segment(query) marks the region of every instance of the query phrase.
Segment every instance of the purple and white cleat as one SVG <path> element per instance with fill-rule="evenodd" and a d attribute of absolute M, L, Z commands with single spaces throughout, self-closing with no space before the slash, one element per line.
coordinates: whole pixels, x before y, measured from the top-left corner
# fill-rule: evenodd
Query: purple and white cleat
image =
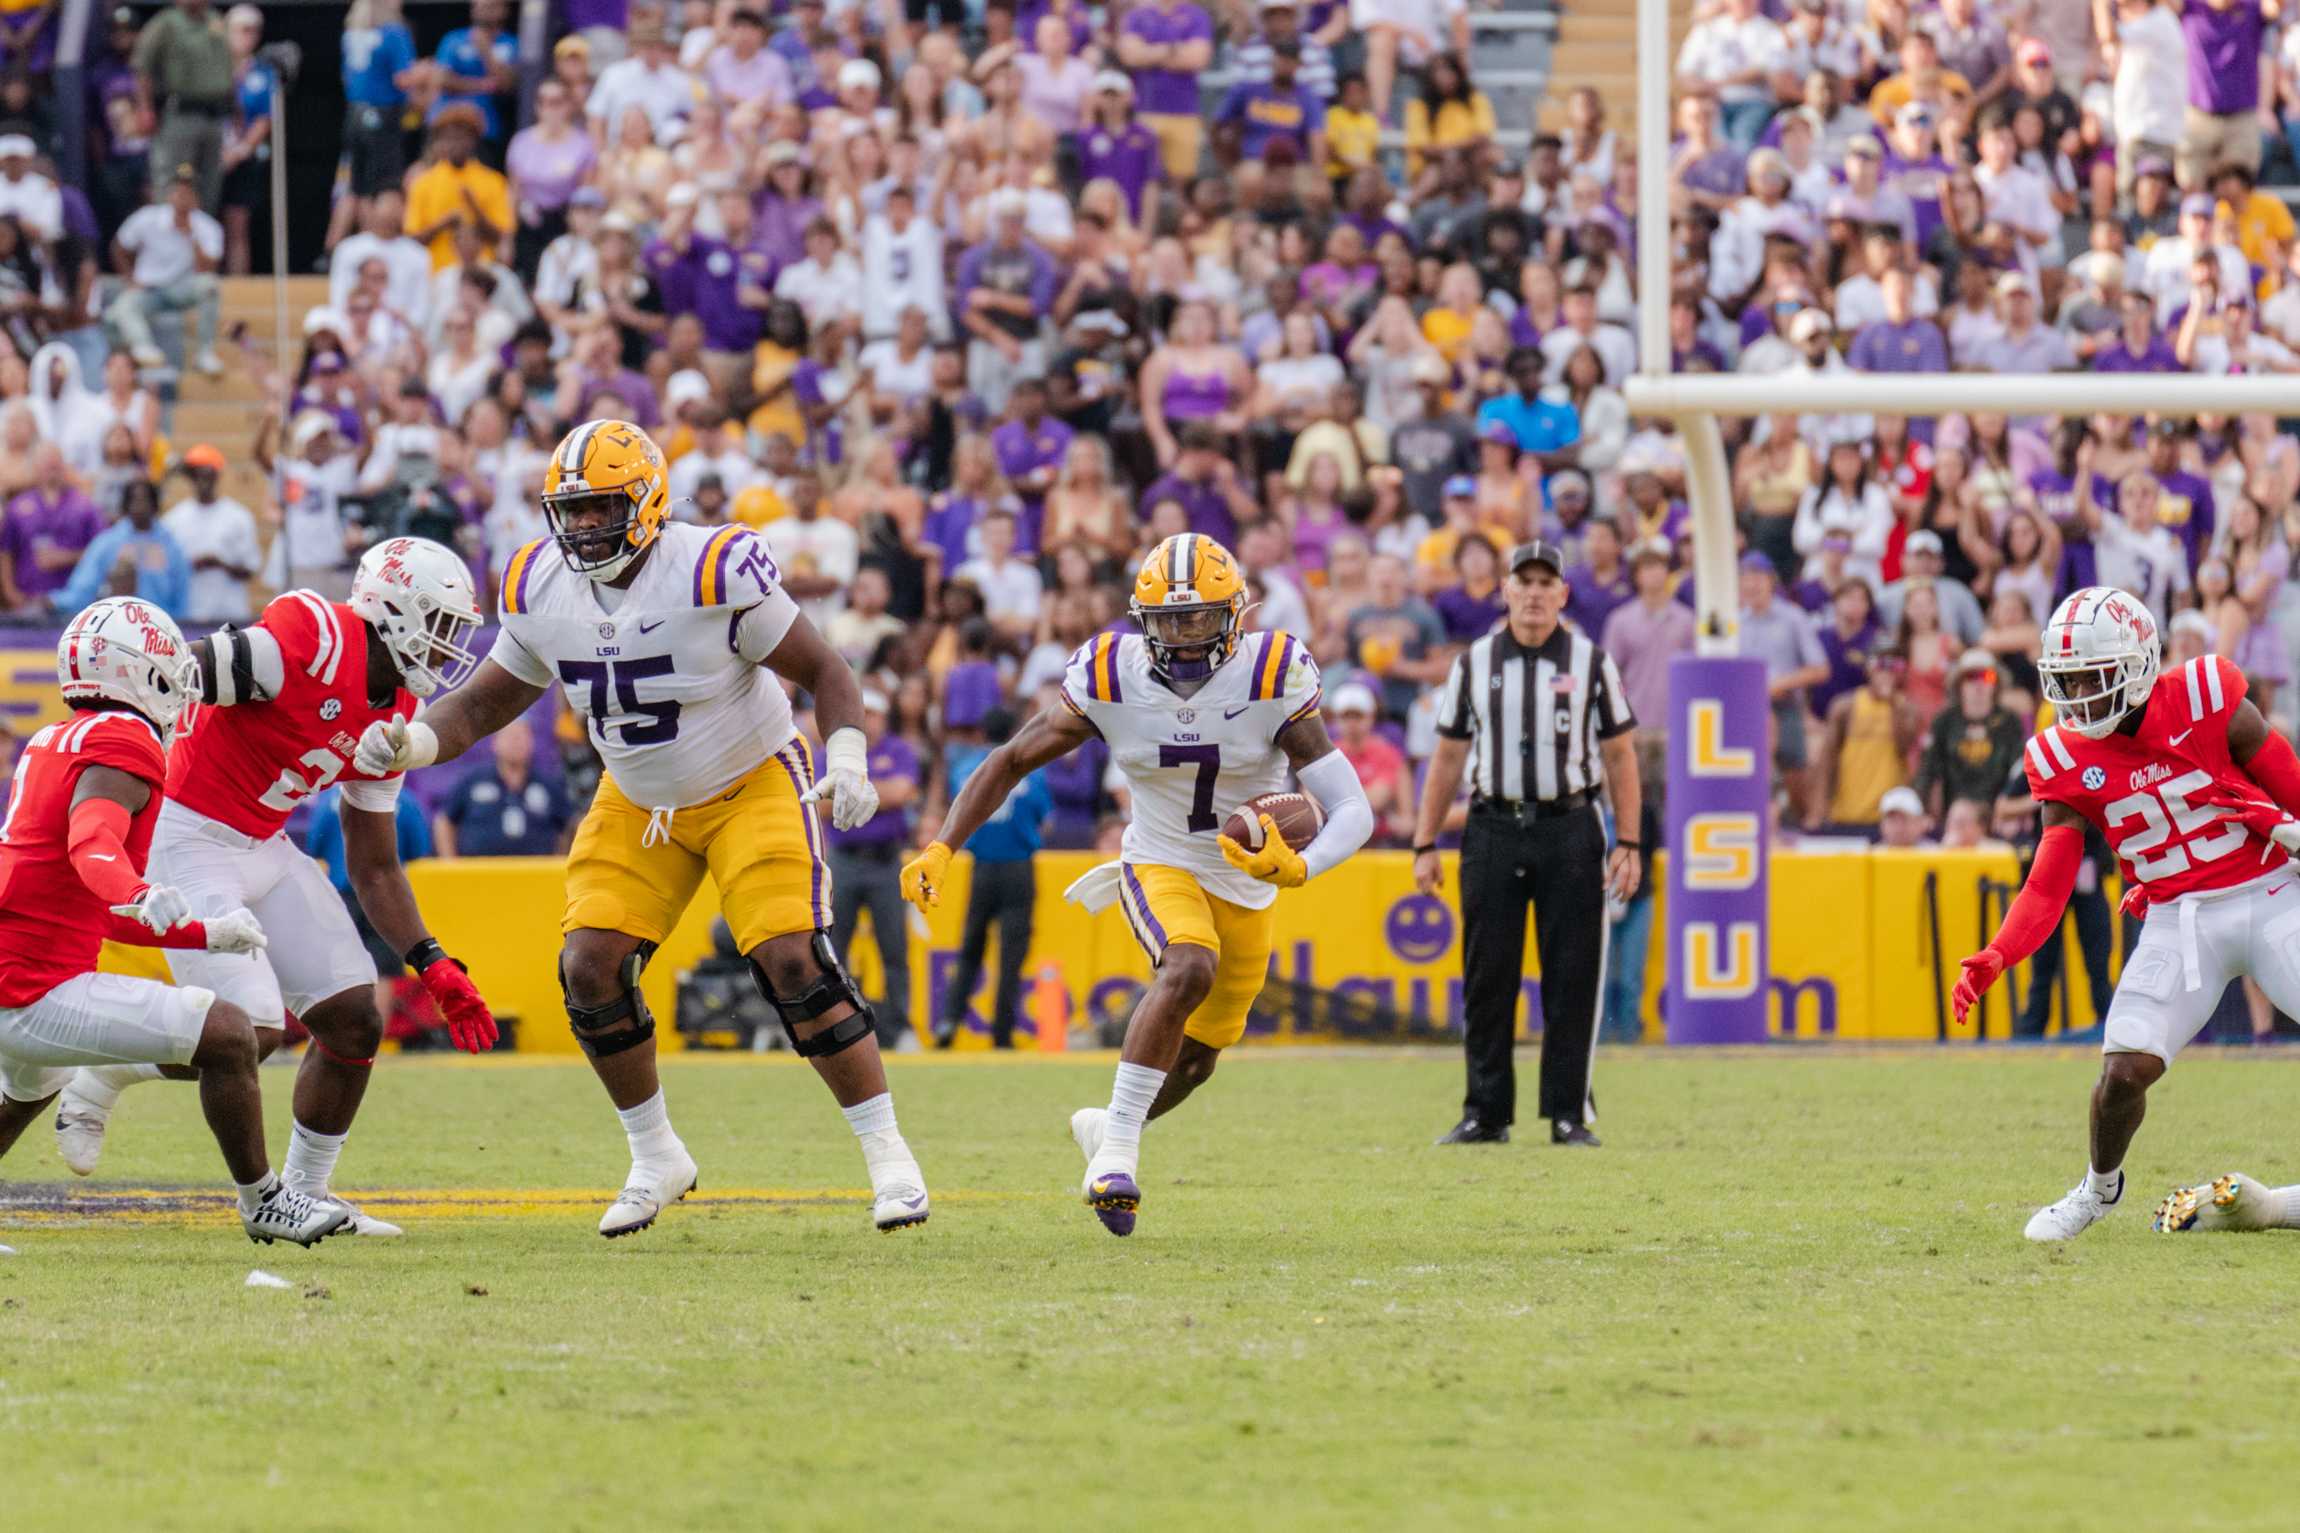
<path fill-rule="evenodd" d="M 1134 1177 L 1124 1170 L 1114 1170 L 1100 1174 L 1089 1174 L 1084 1191 L 1084 1200 L 1109 1232 L 1118 1237 L 1130 1236 L 1134 1231 L 1141 1194 Z"/>

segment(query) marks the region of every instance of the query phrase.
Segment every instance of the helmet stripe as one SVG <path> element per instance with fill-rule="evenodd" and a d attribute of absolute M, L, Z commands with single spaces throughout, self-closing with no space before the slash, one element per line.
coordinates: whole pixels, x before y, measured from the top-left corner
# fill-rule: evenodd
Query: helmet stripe
<path fill-rule="evenodd" d="M 1169 576 L 1171 582 L 1177 585 L 1188 585 L 1195 534 L 1186 532 L 1175 537 L 1172 541 Z"/>
<path fill-rule="evenodd" d="M 604 423 L 596 420 L 581 425 L 566 441 L 561 450 L 559 468 L 563 474 L 572 474 L 582 478 L 582 464 L 590 442 Z"/>

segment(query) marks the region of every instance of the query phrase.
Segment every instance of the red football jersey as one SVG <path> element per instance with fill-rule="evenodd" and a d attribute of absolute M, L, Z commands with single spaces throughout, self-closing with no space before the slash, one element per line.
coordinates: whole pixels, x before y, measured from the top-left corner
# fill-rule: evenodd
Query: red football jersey
<path fill-rule="evenodd" d="M 2103 832 L 2121 862 L 2126 882 L 2143 881 L 2153 901 L 2241 884 L 2286 859 L 2281 851 L 2220 811 L 2197 803 L 2223 784 L 2256 799 L 2266 796 L 2231 758 L 2227 739 L 2229 717 L 2246 695 L 2244 673 L 2224 658 L 2206 655 L 2160 677 L 2148 697 L 2137 732 L 2091 740 L 2057 725 L 2040 732 L 2026 746 L 2026 777 L 2035 798 L 2072 807 Z"/>
<path fill-rule="evenodd" d="M 167 768 L 165 752 L 155 728 L 138 714 L 124 711 L 80 712 L 37 731 L 18 759 L 7 817 L 0 825 L 0 1008 L 29 1005 L 69 978 L 95 971 L 110 907 L 83 883 L 68 858 L 71 803 L 82 771 L 91 764 L 112 767 L 148 783 L 154 790 L 144 809 L 132 817 L 124 848 L 139 874 L 145 865 Z"/>
<path fill-rule="evenodd" d="M 284 677 L 277 697 L 225 706 L 194 705 L 186 711 L 169 756 L 166 797 L 253 838 L 267 838 L 280 830 L 296 805 L 343 778 L 387 780 L 400 774 L 371 779 L 352 763 L 357 740 L 371 721 L 414 717 L 418 699 L 402 687 L 381 709 L 367 703 L 367 625 L 347 606 L 298 589 L 269 603 L 257 625 L 280 646 Z"/>

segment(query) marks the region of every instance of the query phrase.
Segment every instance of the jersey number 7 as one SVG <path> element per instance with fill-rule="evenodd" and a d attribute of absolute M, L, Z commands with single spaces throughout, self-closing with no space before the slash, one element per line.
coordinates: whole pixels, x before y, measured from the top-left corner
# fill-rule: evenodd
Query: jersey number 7
<path fill-rule="evenodd" d="M 620 720 L 620 740 L 627 745 L 651 745 L 676 739 L 681 706 L 676 700 L 644 701 L 638 695 L 638 683 L 645 679 L 673 674 L 676 666 L 671 655 L 656 655 L 620 661 L 560 661 L 559 672 L 568 687 L 588 686 L 588 713 L 592 728 L 604 737 L 610 720 Z"/>
<path fill-rule="evenodd" d="M 1221 821 L 1213 812 L 1214 790 L 1220 767 L 1220 752 L 1218 745 L 1161 745 L 1159 749 L 1160 768 L 1196 767 L 1196 776 L 1192 805 L 1186 824 L 1189 833 L 1200 833 L 1218 830 Z"/>

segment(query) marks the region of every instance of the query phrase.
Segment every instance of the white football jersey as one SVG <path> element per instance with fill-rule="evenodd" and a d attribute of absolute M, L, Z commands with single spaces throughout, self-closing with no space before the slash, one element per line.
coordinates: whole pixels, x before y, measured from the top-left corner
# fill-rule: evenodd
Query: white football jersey
<path fill-rule="evenodd" d="M 682 808 L 706 801 L 757 768 L 796 734 L 788 699 L 780 683 L 759 664 L 781 641 L 800 611 L 781 586 L 767 543 L 745 526 L 710 528 L 669 521 L 628 588 L 610 592 L 568 566 L 551 538 L 524 544 L 507 563 L 502 584 L 501 634 L 489 658 L 531 686 L 561 685 L 568 704 L 583 716 L 608 773 L 630 801 L 647 808 Z"/>
<path fill-rule="evenodd" d="M 1128 863 L 1171 867 L 1189 872 L 1211 893 L 1242 907 L 1261 909 L 1275 900 L 1277 888 L 1232 868 L 1216 840 L 1228 816 L 1250 797 L 1286 790 L 1289 764 L 1276 739 L 1287 725 L 1318 710 L 1321 695 L 1317 669 L 1305 646 L 1282 632 L 1246 635 L 1235 654 L 1189 698 L 1172 692 L 1152 674 L 1146 643 L 1139 634 L 1098 634 L 1072 656 L 1065 673 L 1062 702 L 1099 732 L 1132 793 L 1132 818 L 1124 834 L 1122 857 Z"/>

